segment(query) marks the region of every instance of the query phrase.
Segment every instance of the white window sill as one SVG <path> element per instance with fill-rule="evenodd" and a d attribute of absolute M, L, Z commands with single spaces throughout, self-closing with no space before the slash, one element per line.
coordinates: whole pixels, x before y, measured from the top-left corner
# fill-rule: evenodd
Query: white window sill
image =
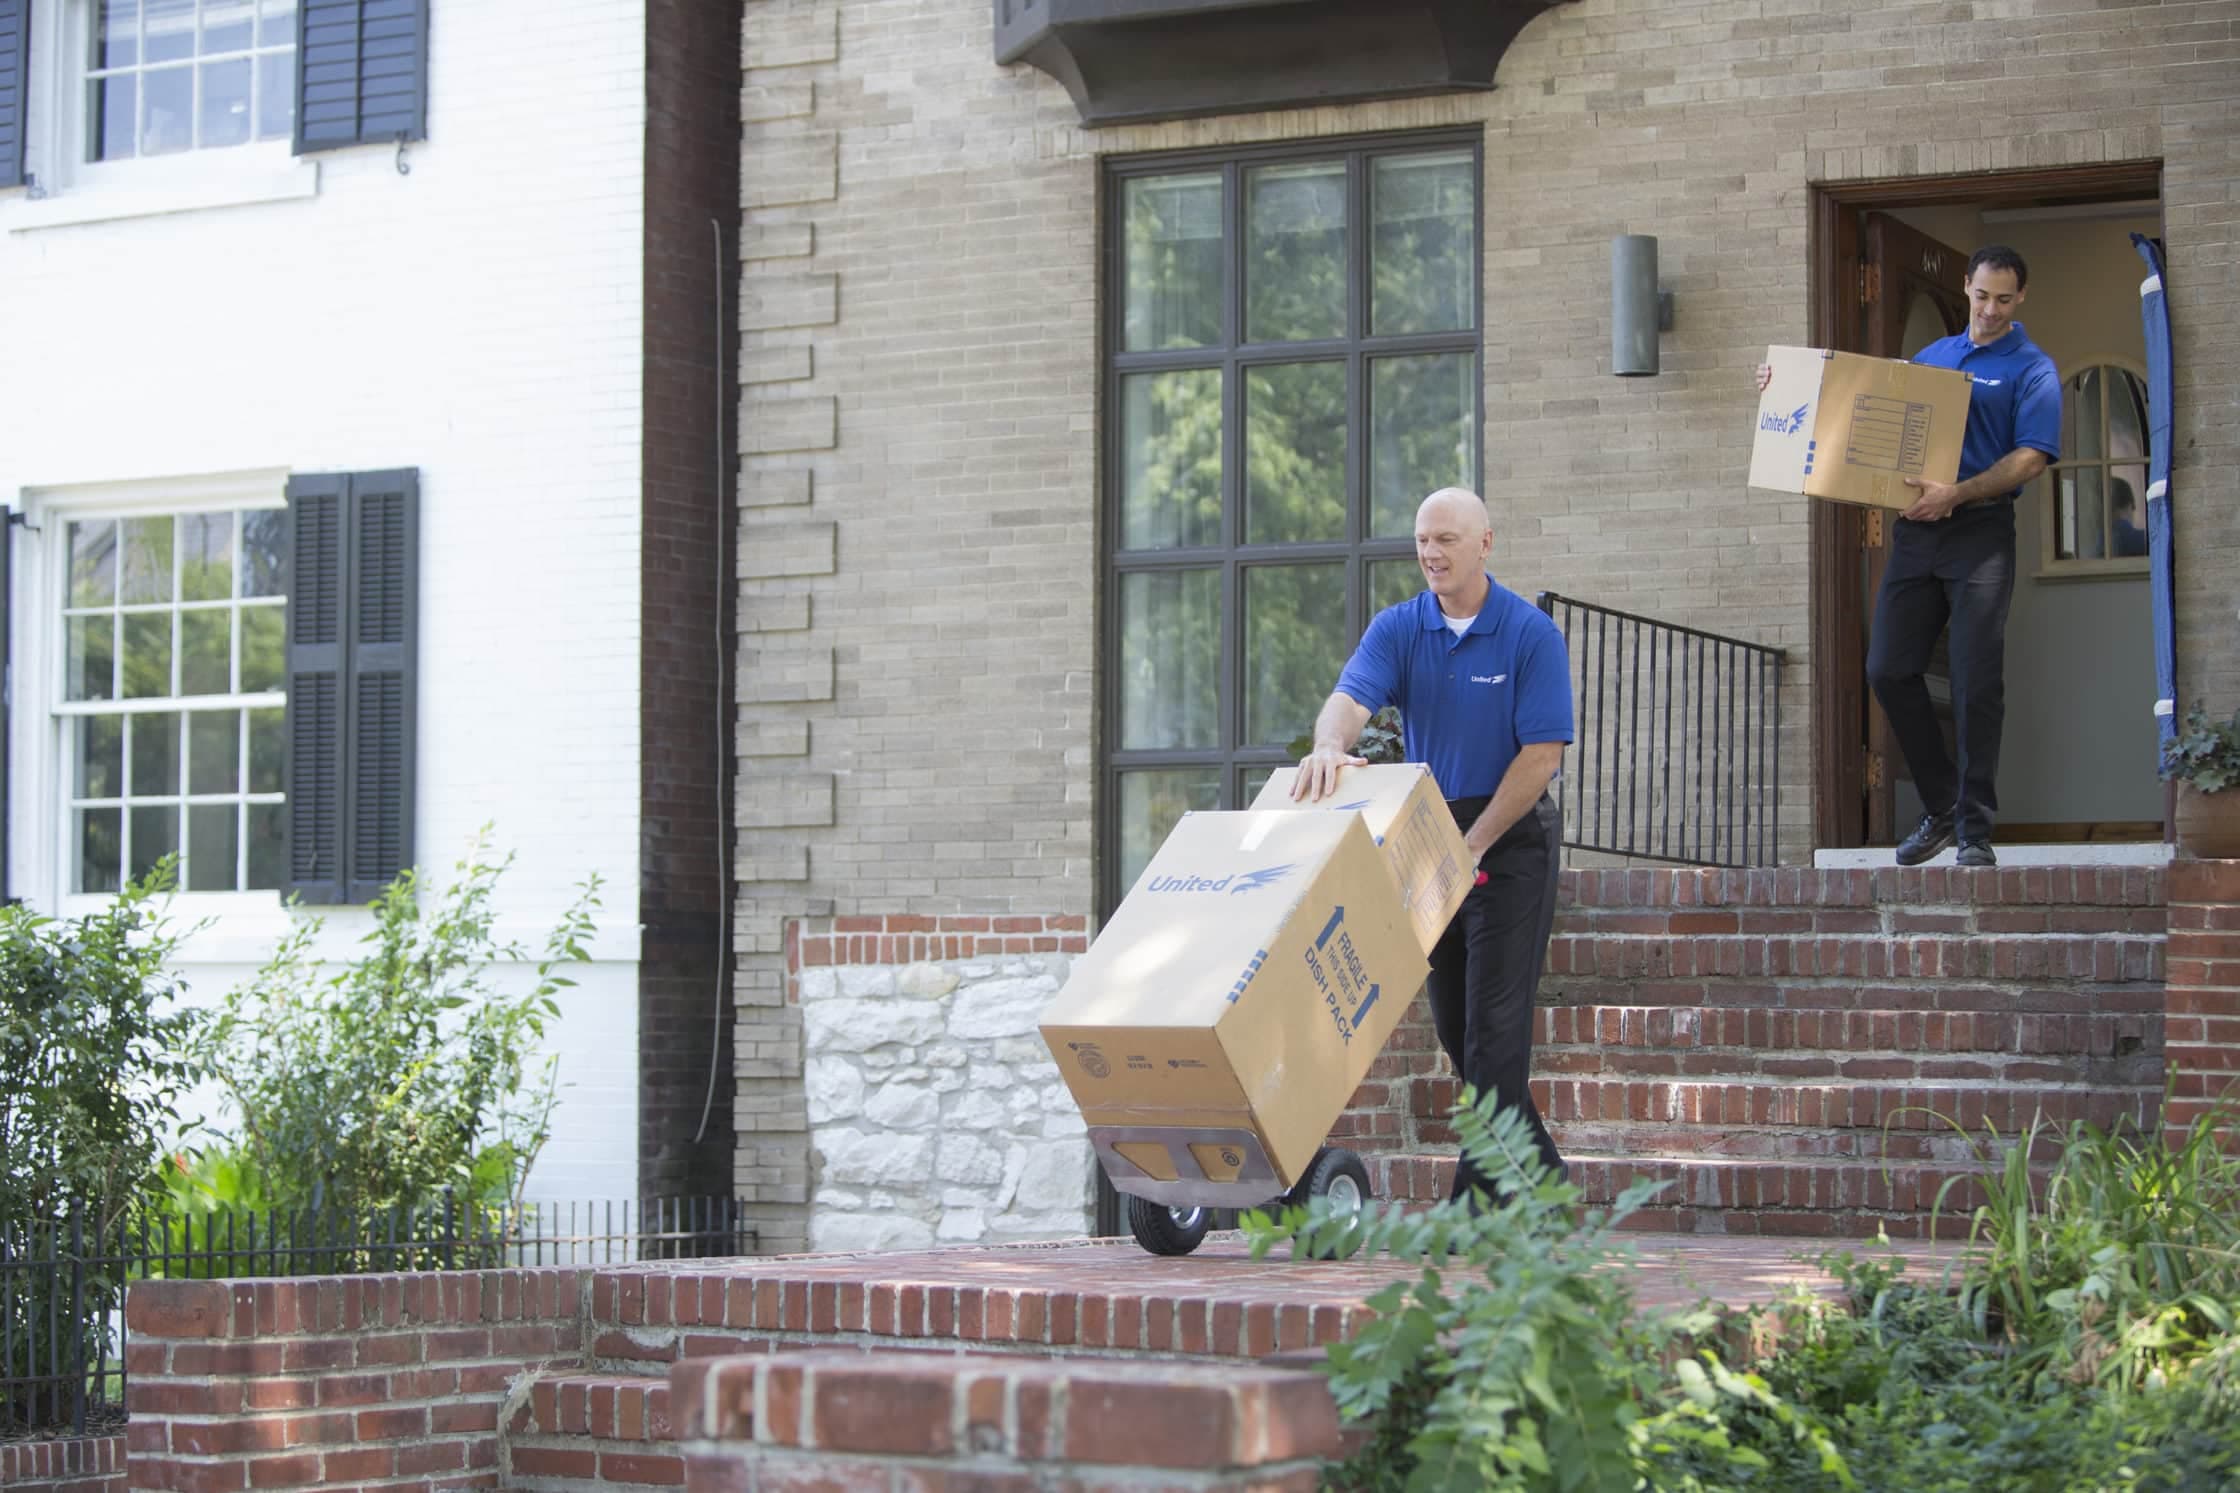
<path fill-rule="evenodd" d="M 305 905 L 291 913 L 276 890 L 232 892 L 181 892 L 157 900 L 156 907 L 176 934 L 184 935 L 174 962 L 180 965 L 229 965 L 257 967 L 269 960 L 280 940 L 309 918 L 318 918 L 325 926 L 310 950 L 315 963 L 333 965 L 365 957 L 365 937 L 375 927 L 372 914 L 365 906 Z M 600 924 L 584 945 L 592 963 L 633 965 L 641 960 L 642 929 L 637 923 Z M 545 942 L 558 913 L 549 919 L 515 916 L 498 918 L 491 931 L 496 943 L 518 945 L 526 956 L 517 967 L 525 967 L 545 957 Z M 73 892 L 62 899 L 58 916 L 73 920 L 106 910 L 114 898 Z"/>
<path fill-rule="evenodd" d="M 2144 558 L 2125 557 L 2120 559 L 2076 562 L 2051 562 L 2041 567 L 2032 578 L 2039 582 L 2063 583 L 2137 580 L 2151 575 L 2151 562 Z"/>
<path fill-rule="evenodd" d="M 319 167 L 315 160 L 292 160 L 277 166 L 191 173 L 172 180 L 81 187 L 39 199 L 26 196 L 0 202 L 0 228 L 9 233 L 307 198 L 318 195 Z"/>

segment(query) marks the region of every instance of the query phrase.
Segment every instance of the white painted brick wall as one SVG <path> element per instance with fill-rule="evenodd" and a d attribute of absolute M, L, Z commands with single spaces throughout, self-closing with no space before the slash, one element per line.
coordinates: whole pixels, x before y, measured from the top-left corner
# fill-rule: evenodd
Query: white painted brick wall
<path fill-rule="evenodd" d="M 23 490 L 251 469 L 342 470 L 416 466 L 423 475 L 418 858 L 444 876 L 478 824 L 519 857 L 500 899 L 507 926 L 534 938 L 590 872 L 608 882 L 595 965 L 570 995 L 558 1040 L 565 1097 L 534 1190 L 546 1196 L 621 1197 L 635 1192 L 640 382 L 645 16 L 635 0 L 478 0 L 434 9 L 429 131 L 400 176 L 392 148 L 373 146 L 319 156 L 320 191 L 309 199 L 9 232 L 35 204 L 0 192 L 0 501 L 19 502 Z M 196 950 L 189 977 L 214 994 L 278 923 L 277 906 L 233 902 Z M 8 848 L 18 891 L 47 906 L 58 888 L 23 884 L 31 836 L 51 834 L 51 812 L 18 792 Z M 20 698 L 10 750 L 18 785 L 29 782 L 46 719 Z M 61 537 L 15 534 L 18 573 Z M 18 634 L 19 671 L 27 648 L 58 646 L 50 631 Z"/>

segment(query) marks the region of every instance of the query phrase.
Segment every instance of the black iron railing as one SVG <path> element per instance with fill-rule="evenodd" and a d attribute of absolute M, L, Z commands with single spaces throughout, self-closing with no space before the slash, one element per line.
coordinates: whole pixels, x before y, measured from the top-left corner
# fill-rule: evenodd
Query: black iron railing
<path fill-rule="evenodd" d="M 1558 786 L 1569 847 L 1665 861 L 1716 866 L 1768 865 L 1778 857 L 1782 651 L 1542 591 L 1536 601 L 1563 631 L 1570 657 L 1578 729 Z"/>
<path fill-rule="evenodd" d="M 755 1235 L 736 1199 L 702 1197 L 495 1208 L 454 1204 L 360 1216 L 239 1211 L 96 1228 L 82 1218 L 0 1228 L 0 1440 L 15 1432 L 67 1429 L 79 1434 L 122 1422 L 126 1381 L 124 1292 L 133 1280 L 308 1276 L 447 1269 L 483 1269 L 736 1256 L 753 1252 Z"/>

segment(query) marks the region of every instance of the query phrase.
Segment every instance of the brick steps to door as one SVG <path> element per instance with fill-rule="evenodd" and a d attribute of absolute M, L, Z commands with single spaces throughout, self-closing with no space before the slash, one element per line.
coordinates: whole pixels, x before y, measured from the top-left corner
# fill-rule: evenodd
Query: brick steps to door
<path fill-rule="evenodd" d="M 1856 1139 L 1842 1145 L 1829 1144 L 1850 1131 L 1893 1137 L 1903 1146 L 1911 1132 L 1985 1140 L 2018 1138 L 2038 1120 L 2061 1130 L 2076 1120 L 2107 1130 L 2122 1122 L 2142 1125 L 2154 1116 L 2162 1091 L 2142 1085 L 2102 1088 L 2079 1085 L 1820 1082 L 1763 1078 L 1681 1080 L 1565 1077 L 1533 1082 L 1535 1103 L 1557 1137 L 1583 1141 L 1590 1130 L 1629 1151 L 1670 1149 L 1686 1153 L 1720 1149 L 1719 1136 L 1795 1137 L 1803 1155 L 1830 1149 L 1864 1155 Z M 1449 1118 L 1456 1086 L 1449 1080 L 1419 1080 L 1418 1139 L 1426 1145 L 1452 1145 L 1456 1138 Z M 1775 1154 L 1763 1144 L 1743 1149 Z"/>
<path fill-rule="evenodd" d="M 1885 1232 L 1893 1239 L 1928 1238 L 1964 1238 L 1971 1211 L 1986 1199 L 1976 1182 L 1984 1168 L 1969 1164 L 1893 1163 L 1858 1158 L 1740 1159 L 1687 1156 L 1595 1157 L 1574 1152 L 1568 1156 L 1572 1179 L 1589 1207 L 1609 1207 L 1632 1182 L 1643 1180 L 1667 1184 L 1626 1222 L 1627 1230 L 1675 1233 L 1870 1238 Z M 1372 1188 L 1383 1199 L 1424 1205 L 1448 1197 L 1455 1163 L 1451 1155 L 1380 1155 L 1371 1162 Z"/>
<path fill-rule="evenodd" d="M 1636 1175 L 1675 1183 L 1637 1223 L 1684 1232 L 1917 1235 L 1944 1181 L 1977 1173 L 1988 1155 L 2041 1119 L 2053 1126 L 2152 1121 L 2163 1094 L 2164 871 L 2139 867 L 1928 868 L 1825 871 L 1801 867 L 1772 870 L 1578 870 L 1565 872 L 1534 1028 L 1534 1096 L 1591 1203 L 1606 1204 Z M 1378 1155 L 1378 1190 L 1417 1201 L 1446 1195 L 1456 1091 L 1421 1005 L 1378 1061 L 1333 1138 Z M 1955 1185 L 1945 1211 L 1964 1213 L 1976 1189 Z M 2050 1163 L 2054 1137 L 2040 1135 L 2031 1160 Z"/>
<path fill-rule="evenodd" d="M 674 1444 L 667 1380 L 629 1374 L 563 1373 L 548 1374 L 532 1383 L 504 1427 L 501 1466 L 505 1487 L 529 1493 L 563 1493 L 595 1484 L 602 1490 L 663 1490 L 683 1487 L 685 1469 Z"/>

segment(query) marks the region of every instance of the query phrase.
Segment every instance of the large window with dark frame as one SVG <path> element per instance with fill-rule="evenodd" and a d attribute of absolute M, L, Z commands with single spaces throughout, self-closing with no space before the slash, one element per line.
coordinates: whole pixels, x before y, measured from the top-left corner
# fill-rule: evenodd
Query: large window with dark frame
<path fill-rule="evenodd" d="M 1115 904 L 1183 811 L 1241 806 L 1294 751 L 1371 615 L 1421 588 L 1412 548 L 1414 508 L 1439 486 L 1479 487 L 1482 417 L 1481 146 L 1475 131 L 1116 161 L 1106 175 L 1106 485 L 1104 899 Z"/>

